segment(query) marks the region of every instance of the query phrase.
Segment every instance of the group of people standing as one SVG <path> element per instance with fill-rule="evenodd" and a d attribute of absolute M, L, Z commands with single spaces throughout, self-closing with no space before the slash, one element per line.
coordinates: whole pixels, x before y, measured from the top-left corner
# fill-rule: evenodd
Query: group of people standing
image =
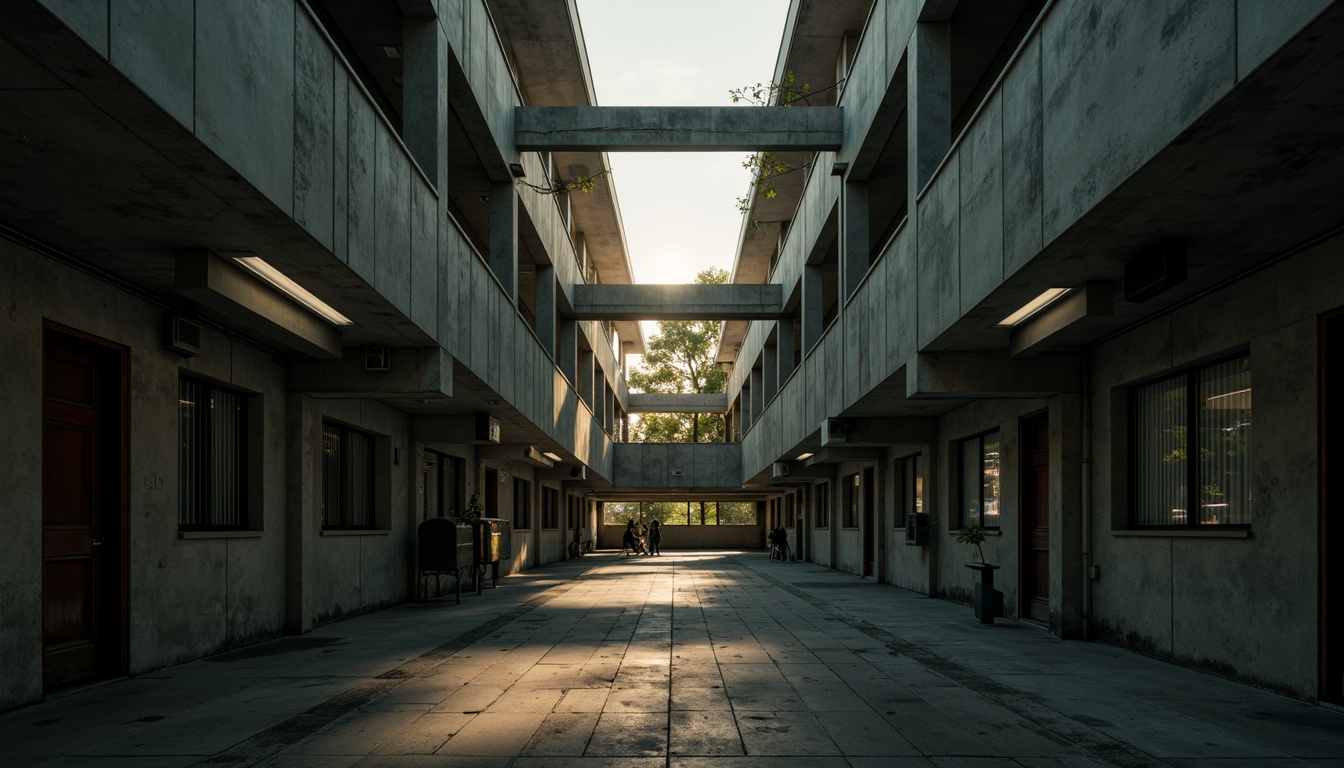
<path fill-rule="evenodd" d="M 661 529 L 661 523 L 656 519 L 647 524 L 641 523 L 637 528 L 635 521 L 631 518 L 623 535 L 622 555 L 660 555 Z"/>

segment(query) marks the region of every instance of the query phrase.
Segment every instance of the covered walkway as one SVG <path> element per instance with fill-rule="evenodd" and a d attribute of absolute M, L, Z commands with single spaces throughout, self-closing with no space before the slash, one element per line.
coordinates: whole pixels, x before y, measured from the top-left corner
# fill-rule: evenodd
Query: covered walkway
<path fill-rule="evenodd" d="M 0 716 L 5 765 L 98 766 L 272 765 L 309 766 L 691 767 L 968 766 L 1344 766 L 1344 714 L 1095 644 L 1060 640 L 1033 626 L 1002 620 L 994 628 L 977 625 L 968 608 L 808 564 L 770 562 L 761 553 L 702 553 L 626 559 L 604 553 L 502 579 L 500 588 L 462 603 L 407 604 L 276 641 L 80 691 Z"/>

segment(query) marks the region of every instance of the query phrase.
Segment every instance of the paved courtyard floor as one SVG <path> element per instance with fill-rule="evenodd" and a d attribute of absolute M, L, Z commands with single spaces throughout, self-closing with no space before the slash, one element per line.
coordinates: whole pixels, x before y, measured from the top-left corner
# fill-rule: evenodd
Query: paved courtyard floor
<path fill-rule="evenodd" d="M 893 768 L 937 766 L 1053 768 L 1172 765 L 1229 768 L 1344 766 L 1344 714 L 1099 645 L 1055 639 L 1036 626 L 1002 620 L 992 628 L 976 624 L 970 609 L 809 564 L 769 562 L 763 554 L 704 552 L 633 558 L 600 554 L 511 576 L 481 597 L 400 606 L 257 646 L 80 691 L 0 716 L 0 764 L 64 766 L 444 766 L 518 768 Z"/>

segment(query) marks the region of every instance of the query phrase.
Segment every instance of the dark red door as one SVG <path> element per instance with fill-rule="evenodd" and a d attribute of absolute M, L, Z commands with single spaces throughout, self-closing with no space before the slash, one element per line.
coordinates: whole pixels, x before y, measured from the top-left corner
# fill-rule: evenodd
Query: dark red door
<path fill-rule="evenodd" d="M 1021 512 L 1023 549 L 1021 572 L 1022 595 L 1021 616 L 1041 621 L 1049 621 L 1049 560 L 1050 556 L 1049 505 L 1049 440 L 1048 415 L 1043 413 L 1023 419 L 1021 426 L 1023 444 L 1022 461 Z"/>
<path fill-rule="evenodd" d="M 875 515 L 875 473 L 873 467 L 868 467 L 863 470 L 862 486 L 862 499 L 861 534 L 863 542 L 863 576 L 867 577 L 874 576 L 876 572 L 876 527 L 874 523 Z"/>
<path fill-rule="evenodd" d="M 51 688 L 91 678 L 113 675 L 123 671 L 124 540 L 123 395 L 123 353 L 118 349 L 49 328 L 44 335 L 42 598 L 43 606 L 43 663 L 45 687 Z"/>
<path fill-rule="evenodd" d="M 1344 605 L 1344 516 L 1344 309 L 1324 317 L 1321 324 L 1321 387 L 1320 391 L 1322 459 L 1321 466 L 1320 553 L 1320 688 L 1322 701 L 1344 705 Z"/>

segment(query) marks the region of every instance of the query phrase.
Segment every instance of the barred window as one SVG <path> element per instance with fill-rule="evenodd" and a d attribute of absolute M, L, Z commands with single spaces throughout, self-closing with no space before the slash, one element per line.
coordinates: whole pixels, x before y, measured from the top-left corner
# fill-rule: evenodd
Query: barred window
<path fill-rule="evenodd" d="M 374 464 L 373 435 L 335 423 L 323 422 L 323 497 L 322 524 L 325 529 L 351 529 L 372 528 L 374 521 Z"/>
<path fill-rule="evenodd" d="M 1187 527 L 1217 525 L 1249 526 L 1251 522 L 1251 370 L 1248 356 L 1243 356 L 1190 370 L 1134 390 L 1131 399 L 1132 431 L 1132 524 L 1137 527 Z M 1192 461 L 1190 438 L 1195 437 Z"/>
<path fill-rule="evenodd" d="M 179 528 L 183 530 L 233 530 L 245 528 L 247 524 L 246 507 L 247 490 L 246 463 L 246 395 L 189 378 L 179 380 L 179 471 L 178 476 Z"/>

